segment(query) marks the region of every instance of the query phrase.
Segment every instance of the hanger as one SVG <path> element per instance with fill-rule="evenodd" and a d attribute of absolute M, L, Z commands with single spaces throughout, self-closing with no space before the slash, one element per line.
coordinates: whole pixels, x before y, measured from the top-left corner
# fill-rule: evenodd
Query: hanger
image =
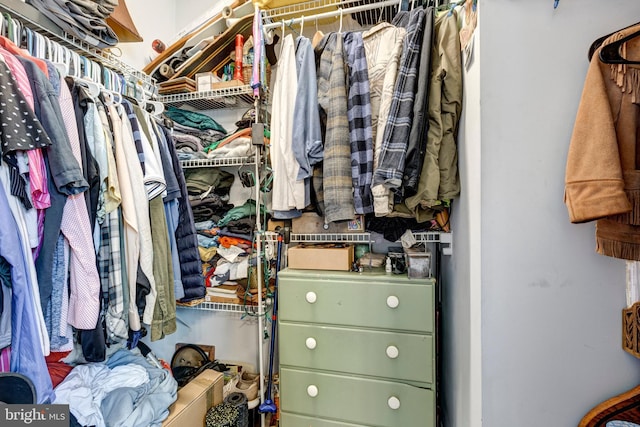
<path fill-rule="evenodd" d="M 119 92 L 116 92 L 112 90 L 102 89 L 101 92 L 101 97 L 106 105 L 117 105 L 115 106 L 121 105 L 123 97 L 122 96 Z"/>
<path fill-rule="evenodd" d="M 595 52 L 602 44 L 606 39 L 615 34 L 621 31 L 624 31 L 635 26 L 640 25 L 640 22 L 633 24 L 622 29 L 608 34 L 601 37 L 597 39 L 593 42 L 589 48 L 588 52 L 588 56 L 589 62 Z"/>
<path fill-rule="evenodd" d="M 300 26 L 300 35 L 303 35 L 304 27 L 304 22 L 305 18 L 303 14 L 301 17 Z"/>
<path fill-rule="evenodd" d="M 64 77 L 68 75 L 68 65 L 64 63 L 58 62 L 51 62 L 58 71 L 62 77 Z"/>
<path fill-rule="evenodd" d="M 340 15 L 339 22 L 339 29 L 338 34 L 342 34 L 343 22 L 343 9 L 341 8 L 339 8 Z"/>
<path fill-rule="evenodd" d="M 149 100 L 147 101 L 146 102 L 146 110 L 152 114 L 154 116 L 158 117 L 163 113 L 165 108 L 163 103 L 159 101 L 155 101 Z M 153 107 L 151 111 L 149 111 L 149 107 Z"/>
<path fill-rule="evenodd" d="M 281 22 L 281 31 L 283 39 L 284 40 L 285 34 L 285 23 L 283 19 Z M 281 44 L 278 57 L 279 59 L 282 55 L 284 41 L 281 43 Z"/>
<path fill-rule="evenodd" d="M 100 95 L 102 88 L 100 87 L 102 86 L 97 83 L 86 78 L 82 78 L 82 77 L 79 78 L 75 77 L 74 82 L 88 89 L 90 95 L 94 98 L 98 97 Z"/>
<path fill-rule="evenodd" d="M 316 31 L 312 39 L 312 47 L 314 47 L 315 48 L 320 41 L 324 36 L 324 34 L 318 27 L 318 20 L 316 17 L 315 22 Z"/>
<path fill-rule="evenodd" d="M 146 98 L 146 94 L 143 87 L 141 89 L 142 97 L 139 102 L 141 108 L 146 111 L 157 117 L 161 115 L 165 108 L 163 103 L 161 102 Z"/>
<path fill-rule="evenodd" d="M 620 50 L 621 46 L 626 42 L 640 36 L 640 28 L 639 28 L 621 39 L 604 46 L 602 48 L 599 55 L 600 59 L 603 63 L 612 64 L 640 64 L 640 61 L 629 60 L 625 58 L 621 55 Z"/>
<path fill-rule="evenodd" d="M 293 26 L 293 18 L 292 18 L 287 25 L 291 30 L 293 32 L 297 35 L 295 36 L 300 36 Z M 283 33 L 284 35 L 284 32 Z"/>

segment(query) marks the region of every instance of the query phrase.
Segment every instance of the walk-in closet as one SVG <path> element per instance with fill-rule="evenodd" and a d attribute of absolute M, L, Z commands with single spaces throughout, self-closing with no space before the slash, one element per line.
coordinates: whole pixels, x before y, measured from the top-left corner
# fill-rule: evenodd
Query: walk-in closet
<path fill-rule="evenodd" d="M 560 0 L 513 1 L 499 0 L 2 0 L 0 10 L 0 425 L 60 426 L 347 427 L 640 427 L 638 379 L 640 279 L 636 239 L 637 76 L 640 5 L 631 0 L 607 2 Z"/>

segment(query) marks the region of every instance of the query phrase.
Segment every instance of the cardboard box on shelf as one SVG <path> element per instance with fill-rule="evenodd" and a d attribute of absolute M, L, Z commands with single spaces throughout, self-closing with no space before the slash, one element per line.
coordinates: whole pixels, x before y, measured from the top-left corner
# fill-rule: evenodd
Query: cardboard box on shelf
<path fill-rule="evenodd" d="M 286 224 L 284 220 L 279 220 L 269 219 L 267 223 L 267 231 L 277 231 L 278 228 L 283 228 L 287 225 Z"/>
<path fill-rule="evenodd" d="M 162 427 L 204 426 L 206 413 L 212 407 L 223 402 L 223 385 L 224 381 L 222 372 L 206 369 L 195 378 L 178 391 L 177 400 L 170 406 L 168 418 L 162 423 Z"/>
<path fill-rule="evenodd" d="M 301 244 L 291 247 L 287 250 L 288 267 L 295 269 L 326 270 L 337 270 L 350 271 L 354 260 L 354 249 L 353 245 L 341 244 L 326 244 L 314 245 Z"/>
<path fill-rule="evenodd" d="M 212 85 L 212 90 L 214 90 L 232 87 L 243 86 L 244 84 L 242 80 L 231 80 L 227 81 L 223 81 L 213 82 Z"/>
<path fill-rule="evenodd" d="M 365 231 L 364 220 L 364 215 L 356 215 L 354 220 L 337 222 L 325 224 L 324 218 L 313 212 L 305 212 L 300 217 L 291 219 L 291 232 L 299 234 L 339 233 L 361 233 Z"/>

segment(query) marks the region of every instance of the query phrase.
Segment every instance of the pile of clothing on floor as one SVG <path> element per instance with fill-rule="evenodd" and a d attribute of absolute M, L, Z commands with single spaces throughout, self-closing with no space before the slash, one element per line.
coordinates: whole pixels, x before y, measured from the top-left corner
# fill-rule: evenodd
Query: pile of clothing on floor
<path fill-rule="evenodd" d="M 69 405 L 71 417 L 70 426 L 121 426 L 138 427 L 159 426 L 169 413 L 169 407 L 177 398 L 177 383 L 170 371 L 152 362 L 153 358 L 144 357 L 138 348 L 130 350 L 121 346 L 111 354 L 105 362 L 72 364 L 81 361 L 72 353 L 62 360 L 48 360 L 48 365 L 54 385 L 55 398 L 52 403 Z"/>

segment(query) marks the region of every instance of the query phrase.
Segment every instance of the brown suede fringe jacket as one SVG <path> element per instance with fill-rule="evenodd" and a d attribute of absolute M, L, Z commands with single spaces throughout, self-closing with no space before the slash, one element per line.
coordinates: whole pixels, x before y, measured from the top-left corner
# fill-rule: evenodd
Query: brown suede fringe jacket
<path fill-rule="evenodd" d="M 572 223 L 580 223 L 596 220 L 596 249 L 599 254 L 630 260 L 640 260 L 640 66 L 605 64 L 599 58 L 600 47 L 593 55 L 587 75 L 576 119 L 567 159 L 564 200 Z M 635 38 L 623 44 L 621 53 L 624 57 L 635 59 L 640 58 L 640 38 Z M 638 29 L 636 25 L 610 37 L 603 45 L 613 42 Z"/>

